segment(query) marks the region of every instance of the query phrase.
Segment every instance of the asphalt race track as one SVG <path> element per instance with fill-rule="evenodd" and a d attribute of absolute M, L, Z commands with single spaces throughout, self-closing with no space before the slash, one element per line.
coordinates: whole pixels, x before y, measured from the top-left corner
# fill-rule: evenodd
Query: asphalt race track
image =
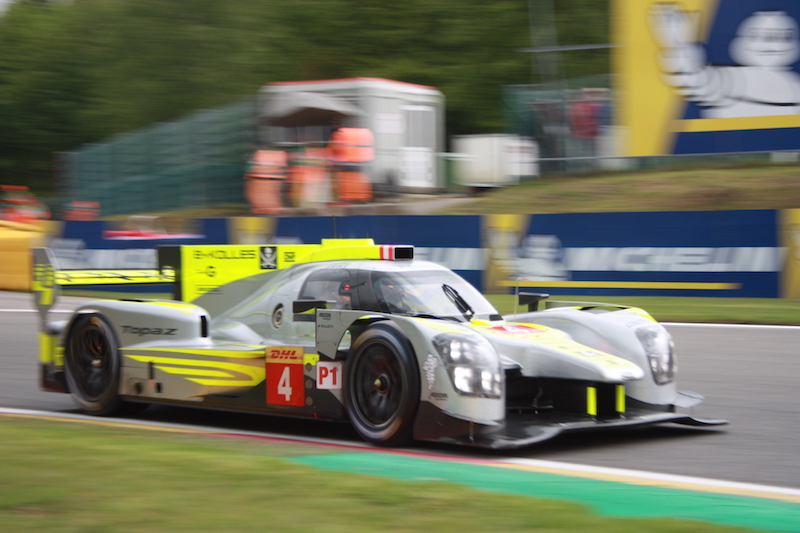
<path fill-rule="evenodd" d="M 707 401 L 695 409 L 696 416 L 727 419 L 731 424 L 720 428 L 704 429 L 665 426 L 619 432 L 591 432 L 563 436 L 530 448 L 501 453 L 505 456 L 567 462 L 795 488 L 800 488 L 800 396 L 798 384 L 800 373 L 800 328 L 785 327 L 721 326 L 670 324 L 678 355 L 680 389 L 703 393 Z M 38 389 L 36 364 L 38 320 L 29 294 L 0 291 L 0 407 L 67 412 L 77 412 L 69 396 L 43 392 Z M 262 416 L 221 413 L 185 408 L 152 407 L 137 418 L 176 423 L 198 424 L 253 431 L 261 430 L 292 435 L 359 441 L 354 432 L 345 425 Z M 425 444 L 421 448 L 453 454 L 494 458 L 500 454 L 471 449 Z M 80 299 L 61 297 L 54 310 L 68 310 Z M 52 313 L 50 320 L 66 319 L 68 314 Z"/>

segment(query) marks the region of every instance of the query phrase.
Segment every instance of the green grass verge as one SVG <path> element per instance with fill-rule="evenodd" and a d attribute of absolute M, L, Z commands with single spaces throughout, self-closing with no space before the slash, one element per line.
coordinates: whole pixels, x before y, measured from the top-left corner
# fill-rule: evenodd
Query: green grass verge
<path fill-rule="evenodd" d="M 736 528 L 683 520 L 606 518 L 593 515 L 577 504 L 474 491 L 452 484 L 392 480 L 376 477 L 326 472 L 286 461 L 284 457 L 325 454 L 325 448 L 137 430 L 72 422 L 49 421 L 0 416 L 0 531 L 23 533 L 36 531 L 63 532 L 267 531 L 272 532 L 447 532 L 583 532 L 656 533 L 685 532 L 702 533 L 746 531 Z"/>
<path fill-rule="evenodd" d="M 764 299 L 730 298 L 668 297 L 628 297 L 606 296 L 569 296 L 553 295 L 550 300 L 614 303 L 642 308 L 649 312 L 656 320 L 666 322 L 730 323 L 745 324 L 800 325 L 800 299 Z M 486 296 L 502 314 L 515 313 L 514 295 L 490 295 Z M 515 311 L 522 312 L 528 309 L 517 306 Z"/>
<path fill-rule="evenodd" d="M 780 165 L 726 166 L 719 160 L 716 168 L 687 168 L 675 170 L 656 170 L 574 175 L 549 175 L 517 185 L 487 191 L 468 201 L 442 210 L 435 214 L 457 214 L 461 215 L 563 213 L 718 210 L 795 208 L 800 206 L 800 182 L 797 178 L 800 167 L 796 164 Z"/>

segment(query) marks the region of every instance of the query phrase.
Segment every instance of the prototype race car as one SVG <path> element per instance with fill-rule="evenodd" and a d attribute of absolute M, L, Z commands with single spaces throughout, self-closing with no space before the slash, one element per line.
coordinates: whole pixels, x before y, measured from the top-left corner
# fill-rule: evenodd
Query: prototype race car
<path fill-rule="evenodd" d="M 349 422 L 365 440 L 380 445 L 400 445 L 412 439 L 495 448 L 521 447 L 551 438 L 562 432 L 671 422 L 692 425 L 723 425 L 723 420 L 701 420 L 678 411 L 702 402 L 701 395 L 676 391 L 673 343 L 667 330 L 641 309 L 603 304 L 581 304 L 535 311 L 546 295 L 519 295 L 531 310 L 504 320 L 482 294 L 451 270 L 430 262 L 413 260 L 413 246 L 376 246 L 371 239 L 329 239 L 318 245 L 203 245 L 159 247 L 159 271 L 59 271 L 49 249 L 34 249 L 34 290 L 41 317 L 40 354 L 42 388 L 71 394 L 82 411 L 99 415 L 130 413 L 150 404 L 175 404 Z M 46 316 L 61 286 L 165 282 L 172 284 L 174 300 L 129 299 L 92 301 L 81 305 L 67 321 L 49 322 Z"/>

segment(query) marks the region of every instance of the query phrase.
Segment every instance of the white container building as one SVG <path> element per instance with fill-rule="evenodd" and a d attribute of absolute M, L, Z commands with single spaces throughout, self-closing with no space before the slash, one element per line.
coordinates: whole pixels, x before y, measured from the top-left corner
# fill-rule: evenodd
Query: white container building
<path fill-rule="evenodd" d="M 456 182 L 463 186 L 477 188 L 498 187 L 516 184 L 523 179 L 539 176 L 539 154 L 538 145 L 534 140 L 510 134 L 489 134 L 487 135 L 474 135 L 452 136 L 451 141 L 454 160 L 454 173 Z"/>
<path fill-rule="evenodd" d="M 294 91 L 322 93 L 345 101 L 356 106 L 364 114 L 344 119 L 344 125 L 370 129 L 375 137 L 375 158 L 366 168 L 376 192 L 434 192 L 443 190 L 446 186 L 443 154 L 445 150 L 444 94 L 436 88 L 391 80 L 374 78 L 353 78 L 349 79 L 273 83 L 263 86 L 259 92 L 259 109 L 264 109 L 269 98 L 276 94 Z M 308 126 L 300 128 L 287 128 L 267 125 L 262 120 L 261 138 L 275 142 L 326 143 L 331 130 L 331 125 Z"/>

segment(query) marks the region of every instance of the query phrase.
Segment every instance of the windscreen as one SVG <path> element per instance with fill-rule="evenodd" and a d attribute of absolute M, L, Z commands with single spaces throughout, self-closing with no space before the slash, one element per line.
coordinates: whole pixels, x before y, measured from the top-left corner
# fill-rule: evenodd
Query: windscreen
<path fill-rule="evenodd" d="M 437 317 L 454 317 L 462 320 L 471 317 L 487 319 L 498 314 L 494 307 L 475 288 L 453 272 L 444 270 L 396 272 L 371 272 L 370 281 L 378 306 L 378 310 L 382 312 L 415 316 L 422 315 L 429 315 Z"/>

